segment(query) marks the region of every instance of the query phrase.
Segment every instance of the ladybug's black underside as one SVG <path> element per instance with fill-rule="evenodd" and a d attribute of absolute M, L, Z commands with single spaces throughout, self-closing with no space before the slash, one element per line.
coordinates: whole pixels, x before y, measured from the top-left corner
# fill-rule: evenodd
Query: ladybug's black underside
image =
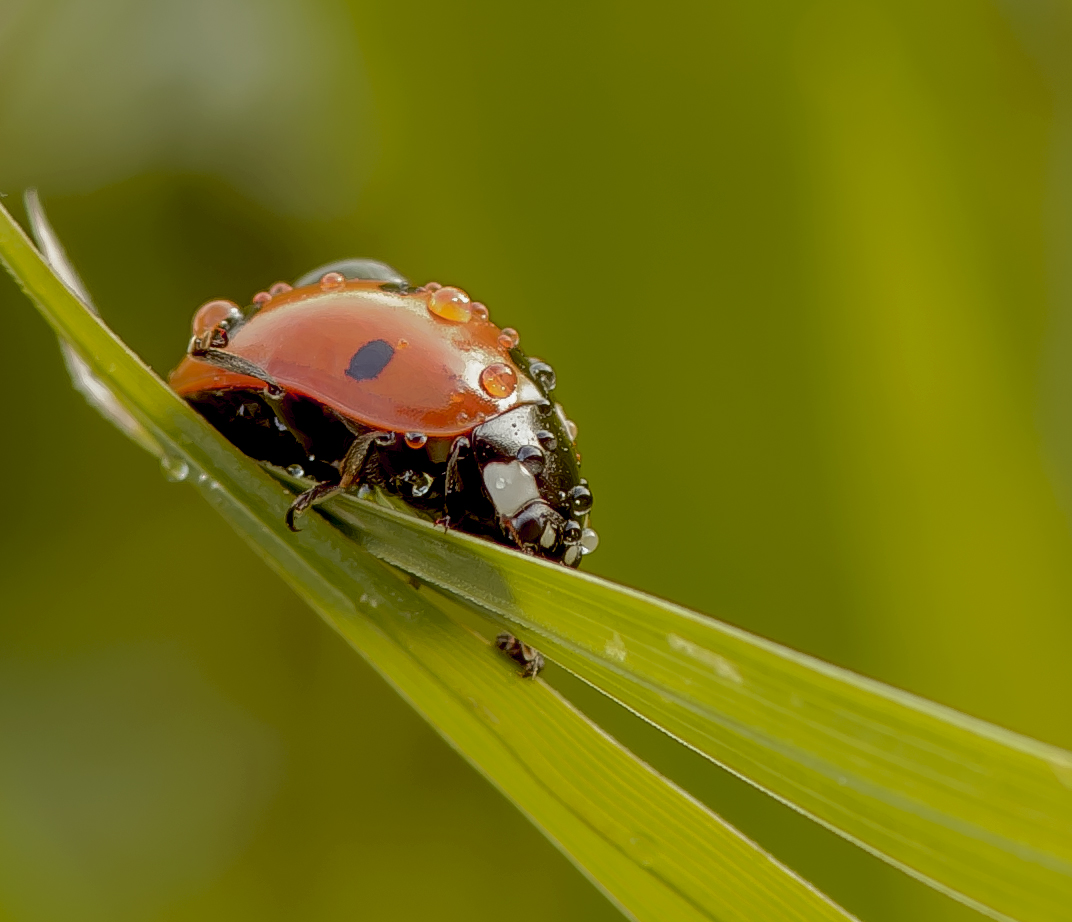
<path fill-rule="evenodd" d="M 243 453 L 282 468 L 299 466 L 307 477 L 337 484 L 340 476 L 338 466 L 356 435 L 351 424 L 344 424 L 334 413 L 315 401 L 290 395 L 271 401 L 258 391 L 231 389 L 207 392 L 190 399 L 190 404 Z M 480 486 L 480 474 L 472 453 L 464 453 L 458 463 L 462 490 L 445 501 L 446 460 L 435 462 L 426 448 L 411 449 L 399 435 L 391 445 L 374 444 L 366 459 L 360 482 L 383 487 L 405 499 L 407 503 L 438 518 L 448 515 L 452 526 L 469 533 L 502 540 L 495 522 L 495 511 Z"/>

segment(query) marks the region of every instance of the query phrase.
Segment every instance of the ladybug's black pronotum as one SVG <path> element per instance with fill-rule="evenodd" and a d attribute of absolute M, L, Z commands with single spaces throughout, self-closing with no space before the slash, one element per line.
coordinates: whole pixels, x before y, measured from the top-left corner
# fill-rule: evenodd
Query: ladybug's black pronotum
<path fill-rule="evenodd" d="M 580 476 L 575 427 L 552 397 L 556 377 L 550 365 L 522 353 L 517 332 L 491 323 L 487 308 L 458 288 L 429 283 L 416 288 L 389 266 L 373 260 L 350 260 L 323 266 L 291 284 L 278 283 L 254 296 L 247 309 L 225 300 L 209 301 L 196 312 L 188 354 L 170 376 L 171 386 L 246 454 L 287 468 L 297 466 L 318 482 L 295 499 L 287 515 L 289 525 L 309 507 L 338 492 L 365 484 L 383 487 L 453 527 L 574 568 L 599 540 L 588 524 L 593 492 Z"/>

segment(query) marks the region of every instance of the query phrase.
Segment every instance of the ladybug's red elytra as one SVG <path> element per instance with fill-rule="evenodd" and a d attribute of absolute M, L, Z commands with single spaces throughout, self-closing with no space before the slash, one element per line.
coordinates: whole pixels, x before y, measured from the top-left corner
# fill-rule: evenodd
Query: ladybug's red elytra
<path fill-rule="evenodd" d="M 289 525 L 309 507 L 342 490 L 365 484 L 381 486 L 455 527 L 572 567 L 597 546 L 597 534 L 587 525 L 593 494 L 579 471 L 575 426 L 552 398 L 556 379 L 552 367 L 521 352 L 517 331 L 492 324 L 486 308 L 459 289 L 431 283 L 416 288 L 392 268 L 375 260 L 349 260 L 321 266 L 290 285 L 281 282 L 255 296 L 247 309 L 223 300 L 207 302 L 195 314 L 188 354 L 170 376 L 170 385 L 247 455 L 285 467 L 298 466 L 319 482 L 297 497 L 286 514 Z"/>

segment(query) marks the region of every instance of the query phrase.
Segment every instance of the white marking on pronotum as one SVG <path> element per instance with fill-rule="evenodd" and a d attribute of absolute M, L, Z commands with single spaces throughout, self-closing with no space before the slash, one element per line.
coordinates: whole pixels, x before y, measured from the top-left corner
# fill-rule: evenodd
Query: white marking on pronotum
<path fill-rule="evenodd" d="M 504 517 L 511 517 L 529 503 L 541 497 L 533 474 L 517 460 L 506 463 L 496 462 L 490 463 L 484 468 L 483 475 L 487 492 L 499 514 Z"/>
<path fill-rule="evenodd" d="M 743 679 L 737 667 L 723 656 L 691 642 L 674 634 L 670 634 L 667 639 L 671 648 L 683 653 L 712 668 L 719 677 L 735 684 L 743 684 Z"/>

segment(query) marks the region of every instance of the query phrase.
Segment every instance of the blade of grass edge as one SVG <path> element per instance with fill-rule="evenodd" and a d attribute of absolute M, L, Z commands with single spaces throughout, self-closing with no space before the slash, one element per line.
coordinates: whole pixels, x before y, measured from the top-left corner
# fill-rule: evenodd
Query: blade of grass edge
<path fill-rule="evenodd" d="M 286 531 L 282 517 L 290 495 L 204 423 L 63 286 L 4 209 L 0 205 L 0 258 L 53 328 L 108 385 L 114 395 L 169 455 L 167 461 L 188 465 L 188 477 L 266 561 L 337 630 L 463 755 L 513 802 L 626 913 L 638 919 L 817 920 L 852 918 L 821 894 L 617 744 L 542 683 L 523 681 L 479 639 L 389 568 L 316 516 L 297 537 Z"/>

